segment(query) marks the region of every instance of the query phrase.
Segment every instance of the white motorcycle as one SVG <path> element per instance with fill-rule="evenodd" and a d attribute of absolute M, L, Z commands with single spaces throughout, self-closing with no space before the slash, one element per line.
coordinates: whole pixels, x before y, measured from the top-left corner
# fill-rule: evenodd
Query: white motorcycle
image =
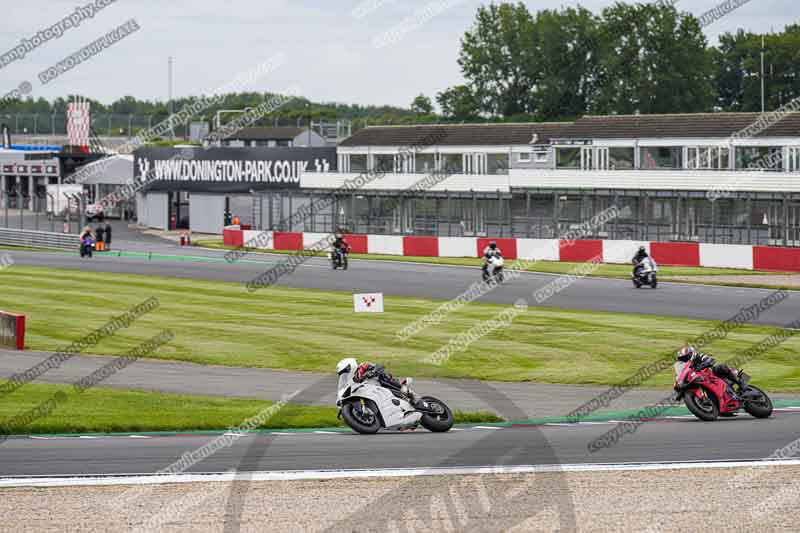
<path fill-rule="evenodd" d="M 649 257 L 645 257 L 636 267 L 635 273 L 632 275 L 634 287 L 638 289 L 643 285 L 651 286 L 654 290 L 657 286 L 657 275 L 658 267 L 655 261 Z"/>
<path fill-rule="evenodd" d="M 382 428 L 396 430 L 417 428 L 420 424 L 431 432 L 445 432 L 452 428 L 454 420 L 451 410 L 442 402 L 435 398 L 426 396 L 418 398 L 405 385 L 399 390 L 391 389 L 382 385 L 377 377 L 369 378 L 357 383 L 354 379 L 359 363 L 353 358 L 342 359 L 337 365 L 338 382 L 337 405 L 340 409 L 339 414 L 348 426 L 358 433 L 367 434 L 374 434 Z"/>
<path fill-rule="evenodd" d="M 502 256 L 496 256 L 489 257 L 486 267 L 483 270 L 482 278 L 484 282 L 494 281 L 498 284 L 504 282 L 504 274 L 503 270 L 504 264 L 504 260 Z"/>

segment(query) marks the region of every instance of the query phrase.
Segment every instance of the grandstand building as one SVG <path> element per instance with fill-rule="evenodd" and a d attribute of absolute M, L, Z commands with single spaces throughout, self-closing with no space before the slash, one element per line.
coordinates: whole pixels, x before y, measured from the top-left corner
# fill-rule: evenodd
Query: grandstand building
<path fill-rule="evenodd" d="M 320 233 L 340 228 L 352 233 L 380 235 L 423 235 L 482 237 L 556 238 L 614 205 L 624 214 L 593 228 L 586 238 L 800 246 L 800 117 L 797 113 L 777 114 L 718 113 L 712 114 L 585 117 L 574 122 L 555 123 L 377 126 L 360 130 L 337 146 L 336 162 L 323 173 L 307 167 L 291 184 L 272 183 L 269 187 L 254 188 L 238 216 L 256 229 Z M 242 184 L 227 186 L 217 182 L 215 193 L 241 194 Z M 160 184 L 155 186 L 160 192 L 175 186 Z"/>

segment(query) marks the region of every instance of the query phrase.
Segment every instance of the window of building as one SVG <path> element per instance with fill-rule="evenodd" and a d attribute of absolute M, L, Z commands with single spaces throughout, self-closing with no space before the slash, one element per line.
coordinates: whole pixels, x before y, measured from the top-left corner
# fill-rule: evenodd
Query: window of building
<path fill-rule="evenodd" d="M 736 147 L 736 170 L 743 170 L 751 169 L 760 170 L 766 170 L 779 171 L 783 168 L 782 161 L 782 147 L 750 146 L 747 147 Z"/>
<path fill-rule="evenodd" d="M 442 165 L 443 169 L 446 173 L 457 174 L 463 174 L 463 154 L 442 154 Z"/>
<path fill-rule="evenodd" d="M 367 155 L 363 154 L 350 154 L 350 171 L 356 173 L 362 173 L 367 171 Z"/>
<path fill-rule="evenodd" d="M 522 152 L 518 153 L 518 162 L 525 163 L 529 163 L 531 160 L 531 153 L 529 152 Z"/>
<path fill-rule="evenodd" d="M 508 174 L 509 170 L 509 158 L 508 154 L 487 154 L 486 159 L 487 173 L 491 175 Z"/>
<path fill-rule="evenodd" d="M 435 166 L 435 154 L 430 153 L 430 154 L 417 153 L 415 156 L 415 172 L 422 174 L 429 174 L 434 172 Z"/>
<path fill-rule="evenodd" d="M 682 159 L 683 147 L 642 147 L 640 155 L 640 168 L 645 169 L 678 169 L 683 168 Z"/>
<path fill-rule="evenodd" d="M 581 147 L 558 147 L 555 149 L 556 153 L 556 167 L 559 168 L 576 169 L 580 168 L 581 162 Z"/>
<path fill-rule="evenodd" d="M 634 157 L 635 155 L 633 147 L 610 147 L 608 153 L 609 160 L 608 163 L 608 168 L 614 170 L 630 170 L 634 168 Z"/>
<path fill-rule="evenodd" d="M 549 160 L 549 152 L 546 150 L 542 150 L 534 152 L 535 162 L 538 163 L 547 163 Z"/>
<path fill-rule="evenodd" d="M 701 169 L 720 170 L 729 168 L 729 149 L 726 147 L 689 147 L 687 150 L 687 168 L 692 169 Z"/>
<path fill-rule="evenodd" d="M 377 154 L 374 156 L 375 164 L 375 170 L 379 172 L 392 173 L 394 172 L 394 154 Z"/>

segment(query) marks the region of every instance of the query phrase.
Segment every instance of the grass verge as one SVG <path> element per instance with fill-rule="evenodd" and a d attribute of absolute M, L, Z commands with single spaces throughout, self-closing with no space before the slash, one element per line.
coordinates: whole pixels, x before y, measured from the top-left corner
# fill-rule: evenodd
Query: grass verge
<path fill-rule="evenodd" d="M 25 426 L 8 428 L 11 434 L 110 433 L 192 430 L 223 430 L 237 426 L 271 406 L 274 402 L 250 399 L 197 396 L 104 388 L 93 388 L 79 394 L 69 385 L 29 384 L 0 399 L 0 420 L 5 421 L 35 408 L 61 391 L 67 396 L 52 413 Z M 265 420 L 257 429 L 295 429 L 345 427 L 337 417 L 338 408 L 332 407 L 286 404 Z M 467 413 L 454 412 L 456 423 L 483 423 L 502 422 L 501 418 L 487 411 Z"/>
<path fill-rule="evenodd" d="M 439 308 L 441 302 L 418 298 L 386 297 L 384 314 L 354 314 L 351 293 L 271 287 L 249 294 L 241 284 L 151 276 L 114 274 L 102 277 L 102 289 L 98 285 L 99 277 L 78 270 L 18 266 L 0 271 L 0 309 L 27 315 L 27 349 L 57 351 L 102 326 L 112 317 L 151 297 L 157 297 L 161 306 L 87 351 L 120 356 L 169 327 L 177 337 L 149 357 L 204 364 L 284 369 L 332 373 L 338 360 L 347 357 L 380 362 L 397 375 L 576 384 L 612 384 L 624 381 L 645 364 L 672 355 L 680 344 L 716 327 L 716 322 L 659 316 L 530 307 L 509 325 L 488 333 L 439 365 L 426 362 L 430 354 L 477 325 L 496 318 L 507 306 L 473 302 L 445 316 L 442 321 L 405 340 L 396 335 L 403 327 Z M 750 374 L 769 391 L 800 391 L 799 338 L 794 336 L 747 365 Z M 772 327 L 742 326 L 705 348 L 723 362 L 774 333 Z M 646 386 L 670 386 L 673 377 L 668 370 L 647 381 Z"/>

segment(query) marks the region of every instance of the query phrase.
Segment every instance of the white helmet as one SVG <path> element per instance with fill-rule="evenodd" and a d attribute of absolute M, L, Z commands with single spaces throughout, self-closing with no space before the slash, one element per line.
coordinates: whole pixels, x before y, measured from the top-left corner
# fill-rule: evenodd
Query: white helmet
<path fill-rule="evenodd" d="M 692 345 L 687 344 L 680 349 L 677 353 L 677 359 L 683 362 L 687 362 L 698 353 Z"/>
<path fill-rule="evenodd" d="M 347 358 L 340 360 L 337 364 L 337 374 L 341 374 L 345 372 L 349 372 L 349 371 L 358 367 L 357 359 L 353 358 Z"/>

